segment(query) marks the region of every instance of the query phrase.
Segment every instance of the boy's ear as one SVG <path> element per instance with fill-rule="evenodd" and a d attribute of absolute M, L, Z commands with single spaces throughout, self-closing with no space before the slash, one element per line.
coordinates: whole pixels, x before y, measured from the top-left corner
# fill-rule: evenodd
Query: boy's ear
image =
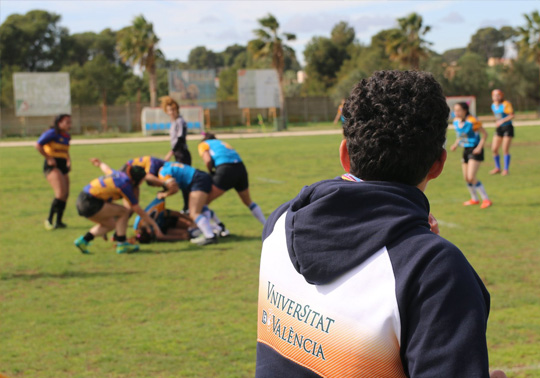
<path fill-rule="evenodd" d="M 436 178 L 442 173 L 447 157 L 447 152 L 444 148 L 441 154 L 440 158 L 434 162 L 428 173 L 427 177 L 428 181 Z"/>
<path fill-rule="evenodd" d="M 350 159 L 345 139 L 343 139 L 341 143 L 339 148 L 341 164 L 347 174 L 350 172 Z"/>

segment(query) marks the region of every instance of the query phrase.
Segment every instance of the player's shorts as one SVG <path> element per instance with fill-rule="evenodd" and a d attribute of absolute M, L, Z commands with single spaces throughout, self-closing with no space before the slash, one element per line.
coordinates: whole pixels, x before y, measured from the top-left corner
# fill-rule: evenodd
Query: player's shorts
<path fill-rule="evenodd" d="M 248 174 L 244 164 L 241 161 L 240 163 L 228 164 L 223 164 L 216 167 L 216 171 L 213 177 L 213 181 L 215 186 L 224 191 L 234 188 L 238 192 L 248 189 L 249 185 L 248 178 Z"/>
<path fill-rule="evenodd" d="M 212 188 L 212 179 L 210 175 L 206 173 L 199 170 L 196 170 L 191 183 L 188 188 L 188 192 L 198 191 L 202 191 L 206 193 L 210 193 Z"/>
<path fill-rule="evenodd" d="M 497 136 L 502 137 L 506 137 L 504 136 L 510 137 L 514 137 L 514 127 L 511 123 L 510 125 L 500 126 L 496 128 L 496 132 Z"/>
<path fill-rule="evenodd" d="M 86 192 L 81 191 L 77 199 L 76 204 L 77 209 L 79 215 L 87 218 L 91 217 L 100 211 L 103 206 L 104 206 L 105 202 L 104 200 L 97 198 Z"/>
<path fill-rule="evenodd" d="M 67 160 L 63 158 L 54 158 L 56 162 L 56 166 L 52 166 L 47 164 L 47 160 L 45 159 L 44 161 L 43 172 L 46 177 L 54 168 L 58 168 L 61 172 L 61 173 L 65 175 L 69 173 L 69 169 L 67 165 Z"/>
<path fill-rule="evenodd" d="M 463 152 L 462 161 L 464 163 L 468 163 L 469 160 L 484 161 L 484 150 L 482 147 L 482 150 L 480 154 L 473 154 L 473 150 L 477 147 L 465 147 Z"/>
<path fill-rule="evenodd" d="M 170 210 L 165 210 L 166 212 L 162 222 L 158 225 L 163 233 L 166 234 L 169 228 L 175 228 L 178 221 L 178 217 L 176 216 L 170 215 Z"/>

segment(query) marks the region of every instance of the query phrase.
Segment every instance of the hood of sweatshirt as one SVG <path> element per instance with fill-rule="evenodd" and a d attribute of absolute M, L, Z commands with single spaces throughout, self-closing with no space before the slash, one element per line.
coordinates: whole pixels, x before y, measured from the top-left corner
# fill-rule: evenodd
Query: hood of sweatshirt
<path fill-rule="evenodd" d="M 419 228 L 429 230 L 428 216 L 429 212 L 429 203 L 422 191 L 415 187 L 399 183 L 367 181 L 356 182 L 337 178 L 319 182 L 303 188 L 298 196 L 281 208 L 281 214 L 287 210 L 285 222 L 287 246 L 291 261 L 297 271 L 311 284 L 324 284 L 329 282 L 362 263 L 383 247 L 387 246 L 405 234 Z"/>

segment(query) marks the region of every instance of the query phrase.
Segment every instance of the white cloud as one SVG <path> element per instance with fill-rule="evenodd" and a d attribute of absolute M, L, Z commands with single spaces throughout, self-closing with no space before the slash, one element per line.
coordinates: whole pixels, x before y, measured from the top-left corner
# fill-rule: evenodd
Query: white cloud
<path fill-rule="evenodd" d="M 451 12 L 444 17 L 439 20 L 441 22 L 445 23 L 456 24 L 465 22 L 465 21 L 461 14 L 460 14 L 456 12 Z"/>

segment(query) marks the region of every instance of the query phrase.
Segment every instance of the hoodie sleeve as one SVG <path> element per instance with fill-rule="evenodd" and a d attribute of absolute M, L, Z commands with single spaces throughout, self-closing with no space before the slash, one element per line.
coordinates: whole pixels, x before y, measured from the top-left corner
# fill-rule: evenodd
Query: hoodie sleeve
<path fill-rule="evenodd" d="M 486 331 L 490 302 L 489 294 L 478 276 L 459 249 L 438 236 L 426 234 L 408 239 L 397 247 L 389 249 L 396 278 L 396 291 L 401 321 L 401 357 L 406 374 L 411 378 L 428 377 L 489 377 Z"/>

